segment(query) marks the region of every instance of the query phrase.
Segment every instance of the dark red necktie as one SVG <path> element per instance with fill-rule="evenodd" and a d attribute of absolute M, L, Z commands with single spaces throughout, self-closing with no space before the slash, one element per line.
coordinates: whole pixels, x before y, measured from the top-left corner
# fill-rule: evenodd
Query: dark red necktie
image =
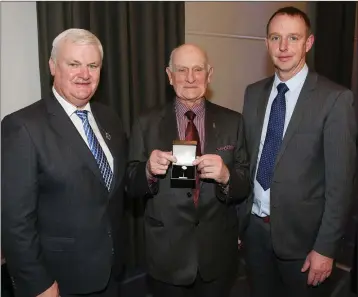
<path fill-rule="evenodd" d="M 197 141 L 196 154 L 197 156 L 201 156 L 201 147 L 199 135 L 198 131 L 193 121 L 196 115 L 193 111 L 190 110 L 185 113 L 189 121 L 186 128 L 185 135 L 185 140 L 190 141 Z M 197 208 L 198 203 L 200 188 L 200 182 L 199 175 L 197 172 L 196 177 L 196 186 L 194 190 L 193 188 L 193 196 L 194 204 Z"/>

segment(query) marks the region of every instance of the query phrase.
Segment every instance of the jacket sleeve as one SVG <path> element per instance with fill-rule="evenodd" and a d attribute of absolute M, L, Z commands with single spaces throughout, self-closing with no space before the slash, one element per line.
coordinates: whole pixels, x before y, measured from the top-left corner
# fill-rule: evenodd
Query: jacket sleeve
<path fill-rule="evenodd" d="M 239 202 L 245 199 L 249 195 L 250 189 L 249 164 L 249 159 L 246 146 L 245 134 L 244 130 L 244 126 L 242 115 L 239 115 L 238 127 L 237 132 L 237 139 L 234 154 L 234 162 L 233 166 L 229 168 L 230 174 L 228 188 L 223 187 L 220 185 L 216 185 L 216 194 L 219 199 L 226 202 L 226 203 Z"/>
<path fill-rule="evenodd" d="M 314 249 L 317 252 L 328 257 L 334 258 L 340 240 L 344 233 L 348 212 L 352 201 L 353 181 L 354 183 L 356 160 L 356 140 L 357 134 L 355 117 L 353 103 L 353 93 L 348 90 L 338 94 L 336 100 L 327 117 L 323 133 L 325 166 L 325 207 L 320 228 L 315 242 Z"/>
<path fill-rule="evenodd" d="M 37 164 L 37 155 L 36 148 L 26 127 L 19 119 L 14 116 L 7 116 L 2 122 L 2 133 L 1 137 L 2 147 L 2 196 L 1 200 L 2 206 L 2 247 L 13 283 L 15 291 L 15 295 L 22 296 L 35 296 L 41 293 L 50 287 L 54 281 L 46 269 L 39 241 L 39 237 L 36 225 L 37 218 L 38 182 L 38 177 L 40 173 Z"/>
<path fill-rule="evenodd" d="M 146 171 L 146 164 L 148 160 L 148 154 L 145 147 L 144 138 L 144 132 L 141 125 L 140 120 L 138 120 L 133 126 L 131 135 L 129 143 L 129 162 L 127 168 L 127 172 L 126 176 L 127 182 L 127 191 L 130 197 L 137 198 L 146 197 L 150 197 L 154 195 L 158 192 L 159 186 L 159 181 L 152 182 L 147 178 Z"/>

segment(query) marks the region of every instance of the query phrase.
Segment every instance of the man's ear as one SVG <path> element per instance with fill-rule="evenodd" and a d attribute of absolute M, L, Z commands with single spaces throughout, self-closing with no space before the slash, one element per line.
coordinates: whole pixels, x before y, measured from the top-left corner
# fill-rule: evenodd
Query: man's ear
<path fill-rule="evenodd" d="M 312 48 L 314 41 L 314 36 L 312 33 L 307 39 L 305 44 L 306 46 L 306 53 Z"/>
<path fill-rule="evenodd" d="M 49 65 L 50 71 L 52 76 L 56 75 L 55 74 L 56 65 L 52 58 L 50 58 L 49 61 Z"/>
<path fill-rule="evenodd" d="M 166 67 L 166 73 L 167 73 L 170 84 L 171 85 L 173 85 L 172 80 L 173 82 L 172 75 L 173 75 L 172 72 L 169 67 Z"/>
<path fill-rule="evenodd" d="M 208 73 L 208 83 L 211 83 L 211 78 L 213 74 L 214 70 L 213 67 L 209 66 L 210 67 Z"/>

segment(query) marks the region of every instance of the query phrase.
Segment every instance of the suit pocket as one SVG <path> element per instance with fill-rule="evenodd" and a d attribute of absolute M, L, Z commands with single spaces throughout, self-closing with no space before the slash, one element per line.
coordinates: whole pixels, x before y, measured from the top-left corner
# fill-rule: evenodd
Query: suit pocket
<path fill-rule="evenodd" d="M 146 216 L 145 219 L 148 224 L 153 227 L 164 227 L 164 223 L 161 221 L 150 216 Z"/>
<path fill-rule="evenodd" d="M 51 251 L 61 252 L 64 251 L 73 251 L 75 246 L 75 240 L 74 238 L 60 237 L 45 237 L 40 240 L 44 249 Z"/>

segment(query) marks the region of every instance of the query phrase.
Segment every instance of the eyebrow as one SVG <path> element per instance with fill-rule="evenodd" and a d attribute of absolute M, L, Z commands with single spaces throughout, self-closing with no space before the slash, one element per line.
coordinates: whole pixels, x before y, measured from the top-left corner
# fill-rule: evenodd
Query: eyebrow
<path fill-rule="evenodd" d="M 71 59 L 67 62 L 72 63 L 83 64 L 79 61 L 77 60 L 73 60 Z M 94 64 L 95 65 L 100 64 L 98 62 L 94 61 L 95 62 L 91 62 L 86 65 L 93 65 Z"/>
<path fill-rule="evenodd" d="M 180 67 L 190 69 L 188 68 L 190 67 L 181 65 L 175 64 L 174 63 L 174 67 L 178 67 L 176 68 Z M 204 69 L 205 65 L 195 65 L 190 68 L 200 67 L 203 67 Z"/>
<path fill-rule="evenodd" d="M 299 37 L 303 36 L 299 33 L 288 33 L 288 36 L 292 35 L 301 36 Z M 272 33 L 271 33 L 268 35 L 269 37 L 273 35 L 277 35 L 282 36 L 281 34 L 274 32 Z"/>

